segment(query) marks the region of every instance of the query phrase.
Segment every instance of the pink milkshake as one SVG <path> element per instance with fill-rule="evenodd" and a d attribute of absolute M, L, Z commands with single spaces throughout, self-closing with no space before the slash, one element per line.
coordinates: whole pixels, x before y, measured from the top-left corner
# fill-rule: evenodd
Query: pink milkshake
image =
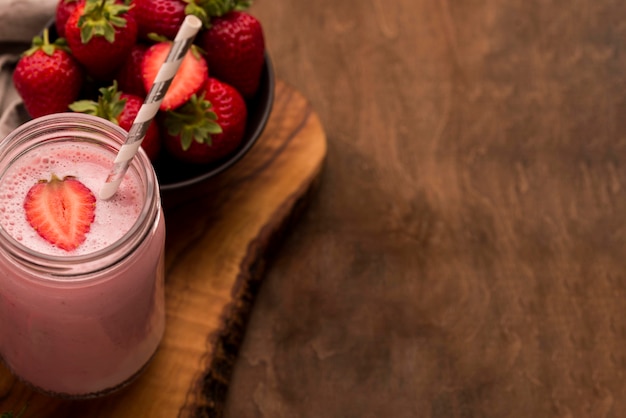
<path fill-rule="evenodd" d="M 79 245 L 69 250 L 53 242 L 27 218 L 24 203 L 31 188 L 41 180 L 74 178 L 97 196 L 126 133 L 118 127 L 102 119 L 80 114 L 66 113 L 39 118 L 19 128 L 0 144 L 0 354 L 8 367 L 22 380 L 43 391 L 64 396 L 77 397 L 101 395 L 126 384 L 141 371 L 156 351 L 164 331 L 163 255 L 165 229 L 157 182 L 152 166 L 143 151 L 137 155 L 114 197 L 105 201 L 96 198 L 92 223 Z"/>

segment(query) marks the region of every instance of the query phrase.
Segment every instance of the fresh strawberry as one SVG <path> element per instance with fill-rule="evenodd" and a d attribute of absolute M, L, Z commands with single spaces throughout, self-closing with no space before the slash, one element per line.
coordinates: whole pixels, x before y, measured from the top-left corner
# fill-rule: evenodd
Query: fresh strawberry
<path fill-rule="evenodd" d="M 254 17 L 246 12 L 233 10 L 220 17 L 211 18 L 211 27 L 200 34 L 198 41 L 199 46 L 205 51 L 207 62 L 211 71 L 211 75 L 233 86 L 246 98 L 251 98 L 258 89 L 264 62 L 265 45 L 263 32 L 260 22 Z"/>
<path fill-rule="evenodd" d="M 145 97 L 147 93 L 144 86 L 141 71 L 143 58 L 148 47 L 147 45 L 139 43 L 133 46 L 129 55 L 117 72 L 115 76 L 120 90 L 126 93 L 133 94 L 139 96 Z"/>
<path fill-rule="evenodd" d="M 135 14 L 139 29 L 139 36 L 141 39 L 148 40 L 152 34 L 165 37 L 171 40 L 175 37 L 186 15 L 193 14 L 200 18 L 205 25 L 208 25 L 210 15 L 222 14 L 233 8 L 240 3 L 249 3 L 243 0 L 135 0 Z"/>
<path fill-rule="evenodd" d="M 25 197 L 24 207 L 27 220 L 40 236 L 52 244 L 67 251 L 72 251 L 85 241 L 86 236 L 95 218 L 95 209 L 96 199 L 92 192 L 82 183 L 74 177 L 70 176 L 60 179 L 53 173 L 50 180 L 41 180 L 30 189 Z"/>
<path fill-rule="evenodd" d="M 77 60 L 83 64 L 89 75 L 98 80 L 111 80 L 114 73 L 126 59 L 137 39 L 137 25 L 128 5 L 118 3 L 114 0 L 86 0 L 85 4 L 78 5 L 69 17 L 65 26 L 65 34 L 69 46 Z"/>
<path fill-rule="evenodd" d="M 191 48 L 185 56 L 160 105 L 160 110 L 169 110 L 177 108 L 186 102 L 196 93 L 202 88 L 208 78 L 208 67 L 204 58 L 199 54 L 195 48 Z M 171 47 L 171 42 L 160 42 L 151 46 L 144 55 L 142 66 L 142 74 L 145 90 L 149 92 L 159 70 L 166 59 Z"/>
<path fill-rule="evenodd" d="M 79 4 L 83 4 L 86 0 L 58 0 L 55 12 L 55 26 L 57 33 L 59 37 L 65 37 L 65 25 L 69 17 L 74 10 Z"/>
<path fill-rule="evenodd" d="M 247 113 L 246 104 L 240 93 L 233 87 L 214 78 L 209 78 L 203 90 L 199 96 L 194 95 L 190 101 L 175 111 L 166 112 L 163 122 L 168 132 L 164 133 L 164 143 L 168 151 L 179 160 L 192 163 L 209 163 L 217 161 L 229 155 L 238 148 L 245 132 Z"/>
<path fill-rule="evenodd" d="M 173 40 L 186 15 L 185 9 L 188 4 L 183 0 L 135 0 L 135 5 L 134 12 L 137 20 L 139 32 L 139 37 L 143 39 L 148 39 L 148 34 L 153 33 L 166 37 Z"/>
<path fill-rule="evenodd" d="M 84 100 L 75 102 L 70 105 L 71 110 L 96 116 L 112 121 L 127 131 L 129 131 L 143 103 L 143 98 L 133 94 L 129 94 L 118 91 L 117 84 L 115 81 L 111 87 L 103 87 L 99 90 L 100 94 L 98 101 Z M 152 121 L 149 126 L 143 139 L 141 145 L 144 150 L 150 159 L 154 161 L 159 153 L 161 140 L 159 130 L 156 121 Z"/>
<path fill-rule="evenodd" d="M 77 99 L 84 79 L 83 70 L 70 53 L 63 38 L 59 38 L 51 45 L 48 36 L 48 30 L 45 29 L 42 37 L 34 37 L 31 48 L 24 53 L 17 63 L 13 76 L 13 82 L 24 103 L 27 112 L 33 117 L 37 117 L 53 113 L 68 111 L 68 105 Z"/>

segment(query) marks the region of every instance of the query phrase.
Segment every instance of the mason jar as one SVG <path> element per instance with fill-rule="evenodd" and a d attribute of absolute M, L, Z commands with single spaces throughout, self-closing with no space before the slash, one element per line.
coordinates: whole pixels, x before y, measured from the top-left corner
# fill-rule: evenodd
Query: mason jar
<path fill-rule="evenodd" d="M 149 159 L 141 149 L 135 156 L 116 194 L 106 202 L 97 198 L 99 186 L 103 184 L 117 152 L 128 134 L 115 124 L 101 118 L 77 113 L 60 113 L 35 119 L 17 128 L 0 143 L 0 355 L 8 368 L 15 376 L 40 391 L 59 396 L 77 398 L 104 395 L 129 383 L 145 368 L 155 353 L 163 336 L 165 324 L 164 297 L 164 252 L 165 228 L 157 179 Z M 53 174 L 58 177 L 74 177 L 87 186 L 96 198 L 94 219 L 83 243 L 75 250 L 68 251 L 58 248 L 27 222 L 23 203 L 28 188 L 40 181 L 45 181 Z"/>

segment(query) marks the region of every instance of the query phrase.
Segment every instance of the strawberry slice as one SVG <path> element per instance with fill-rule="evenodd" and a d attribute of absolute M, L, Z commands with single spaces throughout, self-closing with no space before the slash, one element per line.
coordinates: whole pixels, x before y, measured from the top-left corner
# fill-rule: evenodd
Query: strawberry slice
<path fill-rule="evenodd" d="M 172 110 L 182 105 L 201 89 L 208 79 L 208 66 L 204 58 L 192 47 L 186 54 L 163 99 L 160 106 L 160 110 Z M 160 42 L 151 46 L 145 53 L 142 64 L 142 76 L 145 89 L 149 92 L 159 70 L 166 59 L 171 47 L 171 42 Z"/>
<path fill-rule="evenodd" d="M 52 244 L 67 251 L 72 251 L 85 241 L 86 235 L 95 218 L 95 205 L 96 199 L 92 192 L 82 183 L 74 177 L 70 176 L 60 179 L 53 173 L 50 181 L 41 180 L 30 189 L 25 198 L 24 207 L 27 220 L 40 236 Z"/>

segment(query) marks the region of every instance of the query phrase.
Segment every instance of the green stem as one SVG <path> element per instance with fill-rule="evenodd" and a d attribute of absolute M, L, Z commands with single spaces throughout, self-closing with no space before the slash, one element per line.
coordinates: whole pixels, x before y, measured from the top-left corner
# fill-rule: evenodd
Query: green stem
<path fill-rule="evenodd" d="M 49 43 L 49 35 L 48 28 L 45 28 L 43 31 L 43 45 L 48 45 Z"/>

